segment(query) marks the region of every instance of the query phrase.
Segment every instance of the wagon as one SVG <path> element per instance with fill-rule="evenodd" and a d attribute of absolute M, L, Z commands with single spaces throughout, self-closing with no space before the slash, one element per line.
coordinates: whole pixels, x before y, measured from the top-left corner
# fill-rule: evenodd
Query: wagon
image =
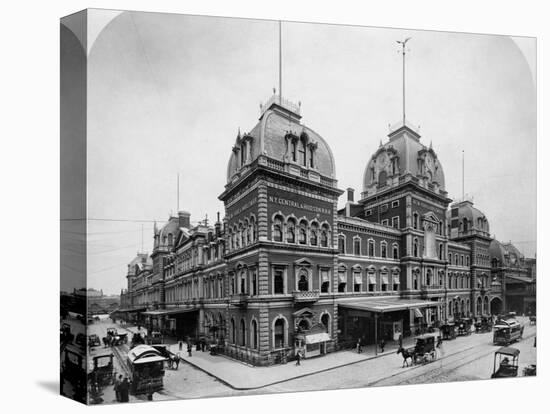
<path fill-rule="evenodd" d="M 457 328 L 455 324 L 453 323 L 448 323 L 440 326 L 440 330 L 442 337 L 443 340 L 455 339 L 457 334 Z"/>
<path fill-rule="evenodd" d="M 430 334 L 426 334 L 416 337 L 416 344 L 414 348 L 414 352 L 413 361 L 416 363 L 424 363 L 434 361 L 437 357 L 436 348 L 439 344 L 442 338 L 437 334 L 434 333 Z"/>
<path fill-rule="evenodd" d="M 494 357 L 494 364 L 493 373 L 490 378 L 497 378 L 516 377 L 518 373 L 518 369 L 519 357 L 520 352 L 517 348 L 509 347 L 502 347 L 495 352 Z M 498 364 L 496 363 L 498 358 Z"/>

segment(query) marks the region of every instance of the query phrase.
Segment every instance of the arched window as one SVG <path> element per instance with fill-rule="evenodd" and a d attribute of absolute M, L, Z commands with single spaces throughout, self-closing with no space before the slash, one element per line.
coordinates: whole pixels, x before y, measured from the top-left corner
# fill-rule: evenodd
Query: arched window
<path fill-rule="evenodd" d="M 289 218 L 287 224 L 287 243 L 295 243 L 296 239 L 295 235 L 296 227 L 296 223 L 294 219 L 293 218 Z"/>
<path fill-rule="evenodd" d="M 172 246 L 171 245 L 173 244 L 173 237 L 172 233 L 169 233 L 168 236 L 168 245 Z"/>
<path fill-rule="evenodd" d="M 310 245 L 315 246 L 319 245 L 318 244 L 318 226 L 316 223 L 312 223 L 310 229 Z"/>
<path fill-rule="evenodd" d="M 250 233 L 251 241 L 254 242 L 256 241 L 256 227 L 255 218 L 253 217 L 251 217 L 250 222 L 250 227 L 249 229 Z"/>
<path fill-rule="evenodd" d="M 248 220 L 246 220 L 245 223 L 246 240 L 246 244 L 249 245 L 251 242 L 251 237 L 250 224 Z"/>
<path fill-rule="evenodd" d="M 309 286 L 307 273 L 303 272 L 300 275 L 298 283 L 298 290 L 301 291 L 309 291 Z"/>
<path fill-rule="evenodd" d="M 258 347 L 258 337 L 257 324 L 256 320 L 252 320 L 251 325 L 251 338 L 250 343 L 253 349 L 257 349 Z"/>
<path fill-rule="evenodd" d="M 453 264 L 458 265 L 459 265 L 459 255 L 457 254 L 455 254 L 455 263 Z"/>
<path fill-rule="evenodd" d="M 241 319 L 240 326 L 241 335 L 240 336 L 240 344 L 241 346 L 245 346 L 246 344 L 246 330 L 245 323 L 244 319 Z"/>
<path fill-rule="evenodd" d="M 305 140 L 300 140 L 299 150 L 299 163 L 305 167 L 306 165 L 307 167 L 306 160 L 306 145 Z"/>
<path fill-rule="evenodd" d="M 236 330 L 235 323 L 234 319 L 231 319 L 231 337 L 230 339 L 231 343 L 236 344 Z"/>
<path fill-rule="evenodd" d="M 324 225 L 321 231 L 321 246 L 324 247 L 328 247 L 328 231 Z"/>
<path fill-rule="evenodd" d="M 273 230 L 273 240 L 277 242 L 281 242 L 282 240 L 282 219 L 280 216 L 276 216 L 274 221 Z"/>
<path fill-rule="evenodd" d="M 426 275 L 426 284 L 427 286 L 431 286 L 432 284 L 432 271 L 428 269 Z"/>
<path fill-rule="evenodd" d="M 381 257 L 383 258 L 387 258 L 387 244 L 384 240 L 382 243 L 381 241 Z"/>
<path fill-rule="evenodd" d="M 418 239 L 415 238 L 413 241 L 413 255 L 414 257 L 418 257 L 419 253 L 418 244 Z"/>
<path fill-rule="evenodd" d="M 438 256 L 439 260 L 443 260 L 443 244 L 439 244 L 439 252 Z"/>
<path fill-rule="evenodd" d="M 324 326 L 328 333 L 329 330 L 330 316 L 328 313 L 327 313 L 326 313 L 321 316 L 321 322 Z"/>
<path fill-rule="evenodd" d="M 241 239 L 241 247 L 245 247 L 246 245 L 246 232 L 247 234 L 246 227 L 245 229 L 241 223 L 239 226 L 239 232 Z"/>
<path fill-rule="evenodd" d="M 394 244 L 392 249 L 393 251 L 392 255 L 393 259 L 399 259 L 399 252 L 398 245 L 396 244 Z"/>
<path fill-rule="evenodd" d="M 302 220 L 300 223 L 299 232 L 298 242 L 303 245 L 307 244 L 307 222 L 306 222 Z"/>
<path fill-rule="evenodd" d="M 277 319 L 274 325 L 274 348 L 282 348 L 285 346 L 284 335 L 285 323 L 284 319 L 280 318 L 278 319 Z"/>
<path fill-rule="evenodd" d="M 309 166 L 310 168 L 314 168 L 314 149 L 315 148 L 311 147 L 309 149 Z"/>
<path fill-rule="evenodd" d="M 416 213 L 413 213 L 413 229 L 418 229 L 419 225 L 418 220 L 418 213 L 414 212 Z"/>
<path fill-rule="evenodd" d="M 375 255 L 375 246 L 374 239 L 373 241 L 372 239 L 368 241 L 368 255 L 372 257 L 376 256 Z"/>
<path fill-rule="evenodd" d="M 345 254 L 345 237 L 342 235 L 341 234 L 338 238 L 338 245 L 339 253 L 341 254 Z"/>
<path fill-rule="evenodd" d="M 468 256 L 466 256 L 466 266 L 470 266 L 470 257 Z"/>
<path fill-rule="evenodd" d="M 361 242 L 360 238 L 354 238 L 353 242 L 354 250 L 354 255 L 359 256 L 361 255 Z"/>
<path fill-rule="evenodd" d="M 241 294 L 245 294 L 246 292 L 246 272 L 244 271 L 242 271 L 240 275 L 240 286 L 239 293 Z"/>
<path fill-rule="evenodd" d="M 291 143 L 291 149 L 292 157 L 292 161 L 295 162 L 297 161 L 297 149 L 296 140 L 293 139 Z"/>
<path fill-rule="evenodd" d="M 463 224 L 462 229 L 463 227 L 463 232 L 467 232 L 468 230 L 468 222 L 467 218 L 463 218 Z"/>

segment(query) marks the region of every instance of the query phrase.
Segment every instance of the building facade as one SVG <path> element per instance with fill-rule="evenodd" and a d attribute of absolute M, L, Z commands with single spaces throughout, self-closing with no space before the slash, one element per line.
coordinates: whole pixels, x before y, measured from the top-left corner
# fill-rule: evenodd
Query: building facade
<path fill-rule="evenodd" d="M 396 340 L 442 322 L 465 316 L 487 315 L 501 309 L 503 302 L 502 283 L 491 267 L 489 225 L 485 216 L 468 201 L 453 203 L 446 193 L 443 169 L 434 149 L 423 144 L 418 131 L 405 122 L 397 124 L 369 160 L 365 169 L 361 197 L 355 202 L 353 189 L 348 189 L 346 207 L 338 211 L 338 199 L 344 192 L 337 187 L 334 157 L 328 144 L 321 136 L 301 122 L 300 107 L 275 95 L 263 107 L 259 122 L 247 133 L 238 133 L 228 162 L 226 186 L 219 198 L 225 205 L 225 215 L 212 226 L 201 224 L 191 227 L 189 213 L 180 212 L 159 229 L 155 225 L 153 253 L 137 255 L 128 267 L 128 288 L 122 294 L 119 315 L 181 339 L 203 340 L 218 344 L 225 354 L 258 365 L 267 365 L 284 361 L 302 349 L 307 357 L 328 353 L 360 342 L 367 344 Z"/>

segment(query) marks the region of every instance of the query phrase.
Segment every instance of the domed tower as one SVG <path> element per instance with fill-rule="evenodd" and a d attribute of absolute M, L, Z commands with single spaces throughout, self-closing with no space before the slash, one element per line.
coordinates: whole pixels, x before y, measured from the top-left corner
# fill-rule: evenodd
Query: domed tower
<path fill-rule="evenodd" d="M 225 191 L 218 197 L 225 203 L 225 216 L 224 220 L 228 286 L 232 306 L 226 310 L 230 339 L 235 325 L 243 321 L 243 309 L 247 309 L 246 319 L 255 320 L 253 328 L 258 330 L 259 344 L 256 350 L 259 364 L 269 364 L 273 349 L 289 343 L 294 333 L 294 313 L 305 306 L 309 309 L 300 314 L 300 318 L 311 318 L 303 324 L 318 323 L 321 314 L 334 315 L 334 306 L 323 304 L 323 308 L 317 308 L 322 284 L 335 274 L 334 269 L 337 262 L 337 234 L 335 230 L 337 213 L 337 200 L 342 191 L 337 188 L 334 157 L 326 141 L 316 132 L 302 123 L 300 104 L 296 105 L 275 94 L 261 109 L 260 121 L 248 132 L 238 133 L 229 158 Z M 337 321 L 334 317 L 325 316 L 325 321 Z M 273 332 L 282 332 L 278 337 L 272 337 Z M 277 301 L 277 307 L 270 306 L 271 301 Z M 330 332 L 337 332 L 334 324 Z"/>
<path fill-rule="evenodd" d="M 491 276 L 490 247 L 492 240 L 489 223 L 484 213 L 474 207 L 472 200 L 466 199 L 453 204 L 447 213 L 448 231 L 449 237 L 452 242 L 468 245 L 470 249 L 469 255 L 471 296 L 472 310 L 475 315 L 485 315 L 490 314 L 492 309 L 499 308 L 503 298 L 502 291 L 500 283 L 493 283 Z"/>

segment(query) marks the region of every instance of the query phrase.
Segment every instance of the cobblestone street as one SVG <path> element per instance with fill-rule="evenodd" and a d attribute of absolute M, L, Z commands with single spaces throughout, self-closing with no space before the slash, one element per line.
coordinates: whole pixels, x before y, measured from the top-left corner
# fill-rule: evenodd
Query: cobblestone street
<path fill-rule="evenodd" d="M 342 351 L 319 358 L 305 359 L 300 367 L 292 363 L 269 367 L 251 367 L 222 356 L 212 356 L 206 352 L 194 352 L 191 358 L 185 356 L 177 371 L 166 367 L 163 390 L 153 395 L 153 400 L 168 400 L 184 398 L 216 397 L 288 392 L 356 388 L 363 387 L 489 379 L 492 372 L 494 351 L 500 348 L 492 344 L 492 332 L 459 337 L 443 343 L 434 362 L 402 367 L 404 359 L 393 350 L 377 357 L 357 355 L 354 351 Z M 527 318 L 518 318 L 525 327 L 524 339 L 512 345 L 520 350 L 519 367 L 519 377 L 527 365 L 536 363 L 536 348 L 532 347 L 537 327 L 529 325 Z M 119 332 L 134 332 L 138 328 L 115 325 L 108 319 L 89 326 L 90 333 L 95 333 L 101 337 L 105 335 L 107 328 L 116 326 Z M 113 387 L 108 385 L 103 391 L 103 403 L 116 403 Z M 116 373 L 125 373 L 119 360 L 115 358 Z M 90 351 L 91 356 L 104 351 L 101 346 Z M 131 396 L 130 401 L 146 401 L 144 397 Z M 122 345 L 120 354 L 125 355 L 128 350 L 127 345 Z M 171 345 L 172 352 L 178 352 L 177 345 Z M 248 389 L 240 389 L 244 384 L 248 384 Z"/>

